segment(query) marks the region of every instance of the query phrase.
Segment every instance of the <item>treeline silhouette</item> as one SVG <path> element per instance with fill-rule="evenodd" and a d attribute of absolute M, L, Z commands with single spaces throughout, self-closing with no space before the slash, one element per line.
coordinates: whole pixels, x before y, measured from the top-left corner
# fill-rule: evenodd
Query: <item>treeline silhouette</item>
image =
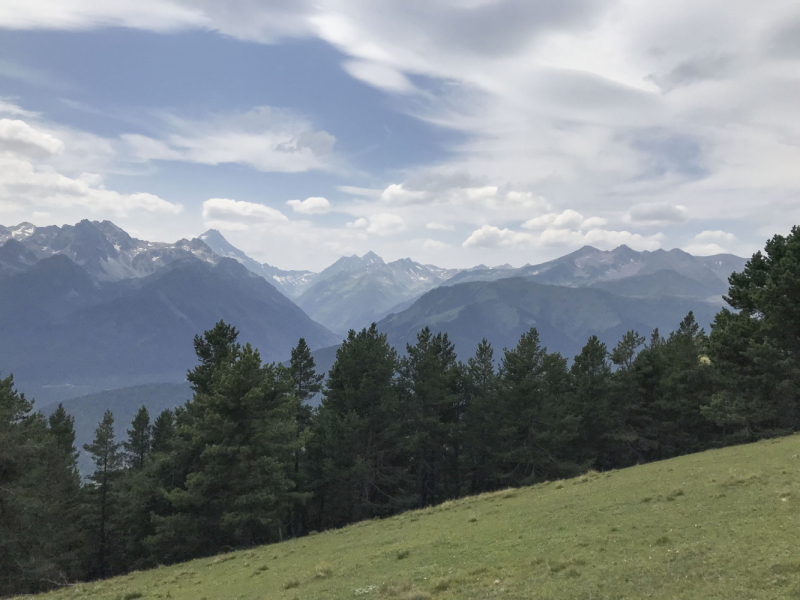
<path fill-rule="evenodd" d="M 0 381 L 0 594 L 25 593 L 302 535 L 486 491 L 572 476 L 590 469 L 607 470 L 797 431 L 800 417 L 800 227 L 787 236 L 776 236 L 731 279 L 728 302 L 736 312 L 722 309 L 707 336 L 690 314 L 666 337 L 629 332 L 611 350 L 593 336 L 571 362 L 541 346 L 535 328 L 522 335 L 517 346 L 498 353 L 484 340 L 467 362 L 459 362 L 447 335 L 424 329 L 401 356 L 374 327 L 348 334 L 324 383 L 302 338 L 287 365 L 263 364 L 256 349 L 238 344 L 236 328 L 223 322 L 193 340 L 199 364 L 187 374 L 195 395 L 183 407 L 151 417 L 143 406 L 120 443 L 116 442 L 113 415 L 108 411 L 86 449 L 94 459 L 95 471 L 82 483 L 77 470 L 73 419 L 60 407 L 46 420 L 13 386 L 12 377 Z M 312 410 L 307 401 L 321 393 L 321 406 Z"/>

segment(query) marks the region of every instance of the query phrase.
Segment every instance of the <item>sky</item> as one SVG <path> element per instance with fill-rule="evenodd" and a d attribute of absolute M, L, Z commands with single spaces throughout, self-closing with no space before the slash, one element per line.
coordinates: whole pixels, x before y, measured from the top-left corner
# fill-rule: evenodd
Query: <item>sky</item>
<path fill-rule="evenodd" d="M 0 224 L 50 225 L 109 219 L 139 239 L 170 242 L 215 228 L 256 260 L 286 269 L 321 270 L 341 256 L 375 251 L 387 261 L 405 257 L 444 267 L 540 263 L 587 245 L 609 250 L 624 243 L 637 250 L 682 249 L 701 256 L 727 252 L 747 256 L 800 222 L 800 4 L 794 0 L 671 0 L 230 0 L 4 0 L 0 6 Z"/>

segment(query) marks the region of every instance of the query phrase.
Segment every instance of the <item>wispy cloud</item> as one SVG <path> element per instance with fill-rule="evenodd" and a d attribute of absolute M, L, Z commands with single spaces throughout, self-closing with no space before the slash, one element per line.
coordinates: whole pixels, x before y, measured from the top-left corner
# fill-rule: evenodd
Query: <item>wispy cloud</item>
<path fill-rule="evenodd" d="M 237 163 L 251 166 L 262 171 L 283 172 L 303 172 L 311 170 L 331 170 L 336 169 L 332 153 L 335 142 L 335 137 L 324 131 L 315 130 L 307 121 L 288 112 L 268 107 L 260 107 L 239 115 L 212 115 L 204 120 L 188 120 L 172 115 L 165 116 L 163 120 L 167 135 L 157 138 L 134 134 L 125 134 L 121 136 L 133 158 L 143 161 L 159 160 L 191 162 L 209 165 Z"/>

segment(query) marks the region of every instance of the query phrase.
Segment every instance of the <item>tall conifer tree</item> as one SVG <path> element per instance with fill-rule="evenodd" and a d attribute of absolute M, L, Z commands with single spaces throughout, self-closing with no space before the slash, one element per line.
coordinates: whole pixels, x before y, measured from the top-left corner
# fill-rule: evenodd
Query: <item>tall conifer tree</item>
<path fill-rule="evenodd" d="M 152 428 L 149 413 L 146 407 L 142 406 L 137 413 L 131 424 L 131 429 L 127 430 L 128 435 L 127 440 L 123 442 L 123 447 L 125 451 L 125 460 L 128 468 L 136 470 L 141 470 L 144 466 L 145 461 L 151 449 L 152 443 Z"/>
<path fill-rule="evenodd" d="M 112 520 L 114 516 L 115 501 L 114 492 L 123 464 L 123 457 L 120 451 L 120 445 L 115 441 L 113 413 L 107 410 L 95 433 L 93 443 L 84 445 L 84 449 L 90 453 L 96 469 L 88 478 L 91 483 L 89 501 L 94 510 L 91 527 L 96 546 L 90 572 L 101 578 L 113 572 L 113 541 Z"/>

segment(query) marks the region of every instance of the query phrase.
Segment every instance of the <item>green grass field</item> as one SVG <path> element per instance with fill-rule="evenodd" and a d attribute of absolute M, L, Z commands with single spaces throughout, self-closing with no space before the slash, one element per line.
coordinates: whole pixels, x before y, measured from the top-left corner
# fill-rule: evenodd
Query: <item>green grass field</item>
<path fill-rule="evenodd" d="M 632 468 L 473 497 L 379 521 L 372 521 L 275 545 L 266 546 L 59 590 L 43 598 L 114 600 L 171 598 L 175 600 L 248 599 L 327 600 L 348 598 L 375 599 L 587 599 L 660 598 L 711 599 L 800 598 L 800 435 L 704 453 Z"/>

